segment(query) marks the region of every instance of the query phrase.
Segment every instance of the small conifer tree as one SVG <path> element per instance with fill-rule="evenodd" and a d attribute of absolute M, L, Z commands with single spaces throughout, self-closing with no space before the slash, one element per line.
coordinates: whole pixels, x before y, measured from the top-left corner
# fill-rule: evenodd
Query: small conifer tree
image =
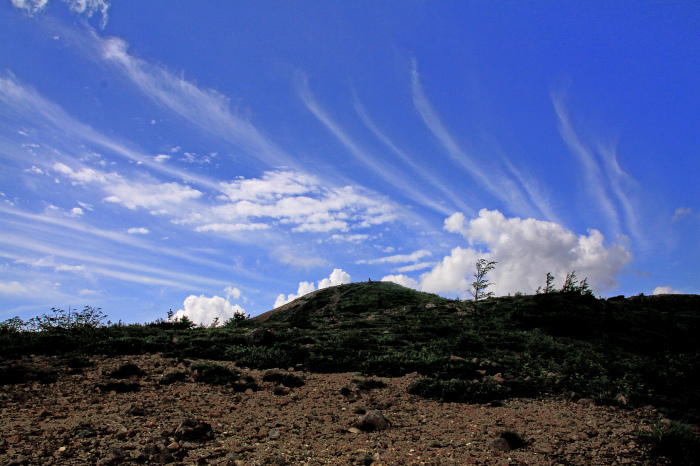
<path fill-rule="evenodd" d="M 493 261 L 488 261 L 482 258 L 476 262 L 476 272 L 473 276 L 477 279 L 470 284 L 469 292 L 473 297 L 475 302 L 494 296 L 494 292 L 486 292 L 487 288 L 493 284 L 486 279 L 486 275 L 492 270 L 493 270 L 497 262 Z"/>

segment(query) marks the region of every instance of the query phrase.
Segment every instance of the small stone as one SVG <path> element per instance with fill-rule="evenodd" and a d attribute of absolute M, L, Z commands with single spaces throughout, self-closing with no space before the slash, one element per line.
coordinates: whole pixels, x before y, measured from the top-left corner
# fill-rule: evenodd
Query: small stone
<path fill-rule="evenodd" d="M 175 438 L 182 440 L 210 440 L 214 438 L 214 433 L 210 424 L 200 421 L 192 419 L 184 419 L 175 431 Z"/>
<path fill-rule="evenodd" d="M 113 459 L 121 459 L 125 458 L 130 455 L 128 455 L 128 454 L 123 448 L 115 446 L 113 446 L 109 448 L 108 456 Z"/>
<path fill-rule="evenodd" d="M 547 443 L 542 443 L 544 444 L 540 444 L 535 447 L 535 451 L 536 451 L 543 454 L 550 454 L 554 452 L 554 448 L 551 444 Z"/>
<path fill-rule="evenodd" d="M 391 423 L 379 410 L 374 410 L 363 415 L 359 420 L 359 428 L 364 431 L 376 431 L 385 430 L 389 428 Z"/>
<path fill-rule="evenodd" d="M 145 409 L 141 406 L 137 405 L 133 405 L 135 406 L 132 406 L 127 410 L 127 414 L 134 416 L 144 416 L 146 413 Z"/>
<path fill-rule="evenodd" d="M 166 448 L 170 451 L 175 451 L 179 450 L 180 446 L 177 442 L 171 442 Z"/>
<path fill-rule="evenodd" d="M 28 458 L 24 457 L 19 457 L 7 463 L 7 466 L 21 466 L 30 465 L 30 462 Z"/>
<path fill-rule="evenodd" d="M 348 432 L 355 434 L 357 434 L 361 433 L 361 430 L 355 427 L 350 427 L 348 430 Z"/>
<path fill-rule="evenodd" d="M 497 451 L 504 451 L 502 452 L 510 451 L 512 448 L 510 444 L 506 439 L 502 438 L 496 438 L 488 441 L 486 447 L 492 450 Z"/>
<path fill-rule="evenodd" d="M 268 431 L 268 437 L 273 440 L 279 439 L 281 435 L 281 433 L 279 429 L 277 428 L 273 428 Z"/>
<path fill-rule="evenodd" d="M 154 461 L 165 464 L 174 462 L 175 460 L 174 456 L 169 452 L 166 450 L 153 457 Z"/>
<path fill-rule="evenodd" d="M 591 398 L 580 398 L 576 403 L 583 406 L 593 406 L 595 405 L 595 401 Z"/>
<path fill-rule="evenodd" d="M 158 446 L 153 443 L 148 443 L 144 448 L 144 453 L 148 455 L 155 455 L 159 453 L 160 451 L 158 447 Z"/>

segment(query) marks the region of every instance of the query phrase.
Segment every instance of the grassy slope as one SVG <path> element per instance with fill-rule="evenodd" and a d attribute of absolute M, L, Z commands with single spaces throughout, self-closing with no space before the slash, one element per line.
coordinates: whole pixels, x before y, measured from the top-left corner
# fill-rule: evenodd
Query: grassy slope
<path fill-rule="evenodd" d="M 287 367 L 298 363 L 313 371 L 359 371 L 380 376 L 395 376 L 416 371 L 429 377 L 415 393 L 458 401 L 481 401 L 494 398 L 574 391 L 606 403 L 618 403 L 620 393 L 633 405 L 655 404 L 674 416 L 696 423 L 700 417 L 695 400 L 700 396 L 698 361 L 700 350 L 697 337 L 700 326 L 700 295 L 673 295 L 602 300 L 593 297 L 562 293 L 497 298 L 481 302 L 475 310 L 472 303 L 454 301 L 383 282 L 364 282 L 323 289 L 303 297 L 258 319 L 236 322 L 217 328 L 172 329 L 165 325 L 134 325 L 38 332 L 0 332 L 0 356 L 45 353 L 119 354 L 161 351 L 180 356 L 233 360 L 252 367 Z M 507 381 L 497 387 L 492 376 L 501 373 Z M 248 336 L 257 329 L 257 343 Z"/>

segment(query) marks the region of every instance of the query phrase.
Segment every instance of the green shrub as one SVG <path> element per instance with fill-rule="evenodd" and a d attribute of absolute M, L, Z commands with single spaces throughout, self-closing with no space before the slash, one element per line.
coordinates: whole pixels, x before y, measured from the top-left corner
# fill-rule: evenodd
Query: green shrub
<path fill-rule="evenodd" d="M 198 382 L 214 385 L 223 385 L 235 383 L 239 379 L 240 374 L 222 365 L 205 363 L 199 363 L 191 366 L 191 368 L 195 373 L 195 380 Z"/>
<path fill-rule="evenodd" d="M 651 434 L 645 434 L 641 436 L 654 443 L 655 447 L 652 451 L 653 456 L 662 456 L 671 459 L 672 464 L 687 465 L 697 464 L 700 457 L 700 439 L 694 434 L 689 425 L 680 422 L 674 421 L 667 428 L 660 424 L 656 425 Z"/>
<path fill-rule="evenodd" d="M 304 380 L 300 377 L 296 375 L 284 372 L 278 371 L 273 371 L 262 376 L 263 381 L 278 383 L 290 388 L 294 388 L 304 386 L 305 384 Z"/>
<path fill-rule="evenodd" d="M 179 372 L 170 373 L 165 375 L 159 380 L 159 384 L 164 385 L 169 385 L 179 381 L 185 381 L 189 375 L 185 372 L 177 371 Z"/>
<path fill-rule="evenodd" d="M 0 385 L 6 385 L 37 381 L 43 384 L 47 384 L 56 382 L 55 372 L 49 372 L 32 368 L 22 365 L 12 365 L 4 367 L 0 366 Z"/>
<path fill-rule="evenodd" d="M 141 377 L 146 373 L 134 364 L 125 364 L 120 366 L 115 370 L 108 374 L 110 378 L 123 379 L 127 379 L 132 376 Z"/>
<path fill-rule="evenodd" d="M 226 350 L 224 354 L 225 359 L 235 361 L 237 365 L 253 368 L 262 369 L 266 369 L 280 367 L 288 367 L 294 364 L 288 353 L 282 349 L 277 347 L 253 346 L 234 346 Z"/>
<path fill-rule="evenodd" d="M 359 390 L 369 391 L 373 389 L 380 389 L 386 387 L 386 383 L 380 379 L 370 378 L 363 378 L 359 379 L 354 379 L 350 381 L 358 386 Z"/>
<path fill-rule="evenodd" d="M 113 391 L 117 393 L 135 392 L 140 390 L 140 384 L 136 383 L 113 382 L 109 382 L 106 384 L 98 384 L 97 386 L 100 390 L 104 392 L 109 391 Z"/>
<path fill-rule="evenodd" d="M 426 398 L 437 399 L 444 402 L 485 403 L 494 400 L 503 399 L 508 397 L 510 391 L 509 389 L 487 379 L 485 382 L 461 380 L 462 379 L 440 380 L 427 377 L 416 381 L 409 387 L 409 393 L 417 395 Z"/>
<path fill-rule="evenodd" d="M 252 376 L 246 376 L 244 382 L 237 382 L 232 384 L 232 388 L 237 392 L 244 392 L 249 389 L 256 392 L 259 388 L 258 384 Z"/>
<path fill-rule="evenodd" d="M 87 359 L 79 357 L 71 357 L 66 361 L 66 365 L 72 369 L 80 369 L 88 367 L 94 367 L 95 363 Z"/>

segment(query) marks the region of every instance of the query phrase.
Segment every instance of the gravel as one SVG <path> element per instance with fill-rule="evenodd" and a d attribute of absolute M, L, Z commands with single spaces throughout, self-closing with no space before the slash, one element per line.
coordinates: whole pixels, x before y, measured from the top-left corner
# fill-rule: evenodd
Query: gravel
<path fill-rule="evenodd" d="M 263 382 L 261 371 L 238 367 L 228 362 L 200 361 L 224 365 L 258 381 L 259 391 L 238 392 L 231 387 L 196 383 L 187 361 L 149 354 L 111 358 L 96 356 L 89 358 L 95 365 L 71 371 L 62 357 L 32 356 L 16 362 L 26 366 L 57 373 L 55 383 L 30 382 L 0 386 L 0 464 L 63 465 L 146 463 L 233 465 L 264 464 L 383 464 L 607 465 L 624 464 L 667 465 L 663 458 L 650 458 L 650 445 L 639 439 L 638 432 L 648 432 L 663 418 L 652 408 L 631 410 L 568 401 L 564 396 L 539 399 L 511 399 L 495 405 L 442 403 L 407 394 L 409 385 L 420 376 L 414 373 L 398 378 L 382 378 L 387 386 L 363 391 L 351 384 L 358 374 L 301 374 L 306 384 L 280 391 L 278 382 Z M 135 371 L 124 383 L 139 384 L 139 391 L 106 391 L 99 388 L 115 381 L 108 375 L 127 363 L 137 366 L 142 372 Z M 374 413 L 387 421 L 386 429 L 361 429 L 360 413 Z M 502 441 L 493 442 L 505 431 L 518 434 L 525 444 L 510 451 Z M 165 385 L 158 383 L 165 375 L 177 372 L 188 374 L 184 379 Z"/>

